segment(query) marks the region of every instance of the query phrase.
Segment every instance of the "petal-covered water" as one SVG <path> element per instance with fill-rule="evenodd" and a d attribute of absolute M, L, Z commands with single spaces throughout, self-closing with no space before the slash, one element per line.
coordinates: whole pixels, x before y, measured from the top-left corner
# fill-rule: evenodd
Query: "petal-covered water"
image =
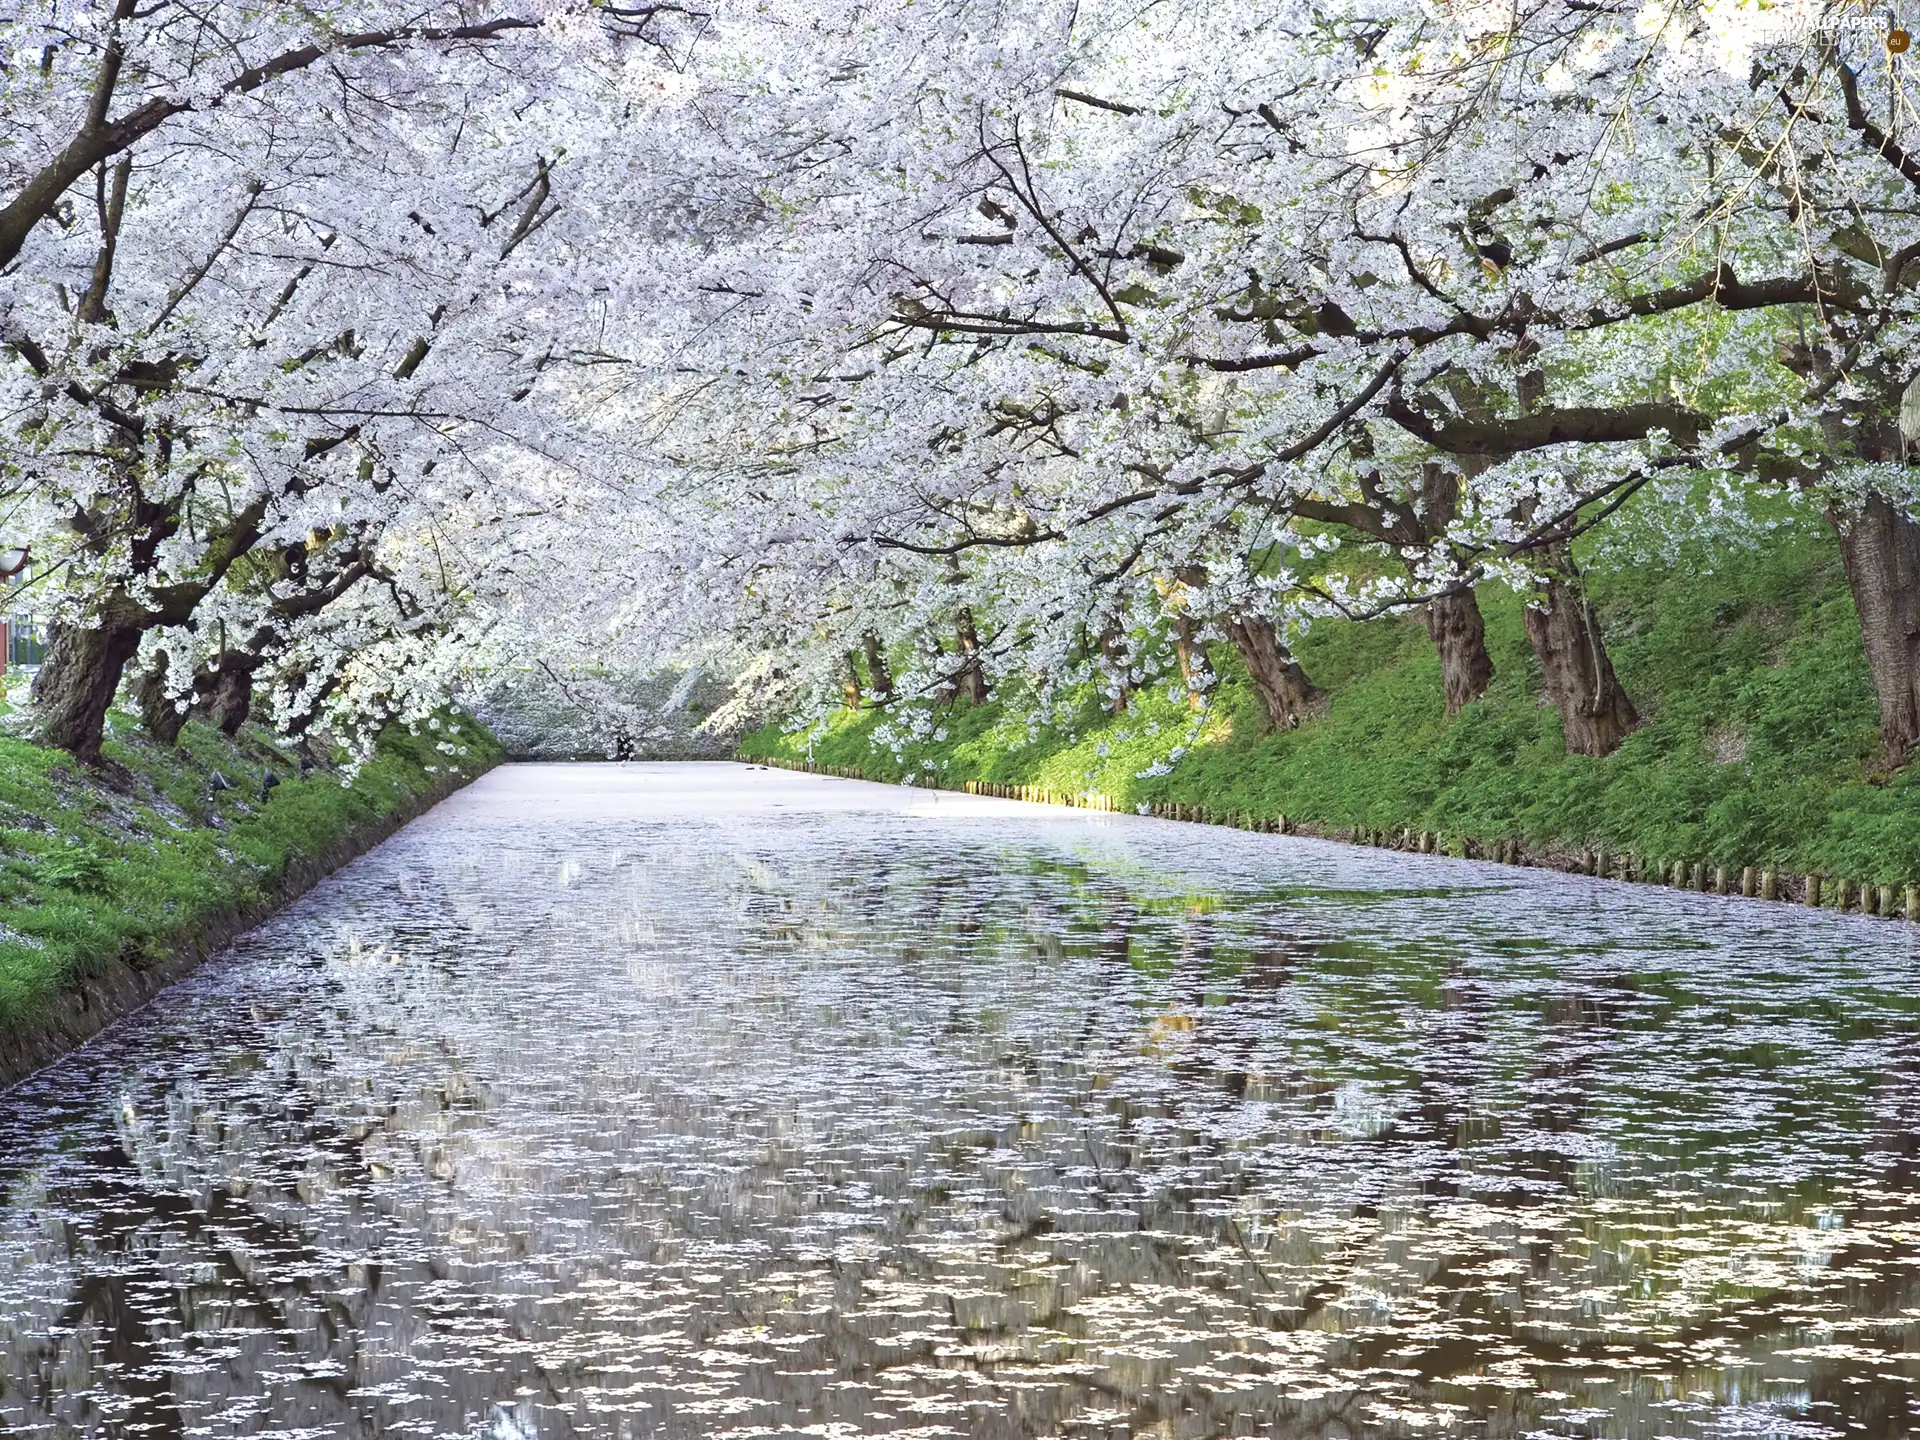
<path fill-rule="evenodd" d="M 713 765 L 508 767 L 456 797 L 102 1040 L 0 1099 L 0 1432 L 22 1435 L 960 1436 L 1905 1435 L 1920 1405 L 1920 927 L 1279 838 Z"/>

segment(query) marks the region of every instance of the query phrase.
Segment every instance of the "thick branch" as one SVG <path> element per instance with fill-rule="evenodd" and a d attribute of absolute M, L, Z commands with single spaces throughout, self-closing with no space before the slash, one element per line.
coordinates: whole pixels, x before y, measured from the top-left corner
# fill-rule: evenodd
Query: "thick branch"
<path fill-rule="evenodd" d="M 1868 116 L 1859 94 L 1857 78 L 1853 70 L 1844 63 L 1835 63 L 1846 111 L 1848 127 L 1857 133 L 1906 180 L 1916 188 L 1920 188 L 1920 162 Z"/>
<path fill-rule="evenodd" d="M 1398 391 L 1388 401 L 1385 414 L 1400 427 L 1439 450 L 1456 455 L 1507 456 L 1560 444 L 1624 442 L 1643 439 L 1653 431 L 1665 430 L 1681 443 L 1692 445 L 1709 422 L 1702 415 L 1672 404 L 1643 403 L 1612 407 L 1570 407 L 1487 421 L 1436 417 L 1415 407 Z"/>
<path fill-rule="evenodd" d="M 108 70 L 117 79 L 119 61 L 115 43 L 109 46 L 86 121 L 65 148 L 28 181 L 0 211 L 0 267 L 15 261 L 34 227 L 49 215 L 67 188 L 92 168 L 125 151 L 173 117 L 192 110 L 216 107 L 233 96 L 248 94 L 282 76 L 308 68 L 328 54 L 383 48 L 412 41 L 435 43 L 490 40 L 512 31 L 535 28 L 539 20 L 504 17 L 478 24 L 452 27 L 405 27 L 337 36 L 325 45 L 314 43 L 294 49 L 242 71 L 209 97 L 157 95 L 116 120 L 107 121 L 104 115 L 112 94 Z"/>
<path fill-rule="evenodd" d="M 124 217 L 126 196 L 131 170 L 131 156 L 124 156 L 113 168 L 110 181 L 105 171 L 98 176 L 97 205 L 101 241 L 92 270 L 88 289 L 77 310 L 76 318 L 83 324 L 101 324 L 107 319 L 107 300 L 119 234 Z"/>
<path fill-rule="evenodd" d="M 1055 95 L 1061 99 L 1118 114 L 1130 116 L 1144 113 L 1142 108 L 1097 97 L 1082 91 L 1062 87 L 1055 90 Z"/>

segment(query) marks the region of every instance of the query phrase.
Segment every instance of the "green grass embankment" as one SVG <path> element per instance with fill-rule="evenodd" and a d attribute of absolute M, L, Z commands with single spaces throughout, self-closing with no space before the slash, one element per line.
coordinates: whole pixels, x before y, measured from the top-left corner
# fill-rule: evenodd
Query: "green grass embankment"
<path fill-rule="evenodd" d="M 471 779 L 500 760 L 499 748 L 484 726 L 449 716 L 419 736 L 392 729 L 355 776 L 323 767 L 301 780 L 297 759 L 251 730 L 234 741 L 198 722 L 185 726 L 177 748 L 158 745 L 125 719 L 116 725 L 105 752 L 125 773 L 110 779 L 89 771 L 63 752 L 0 737 L 0 1063 L 25 1043 L 26 1032 L 45 1025 L 62 1002 L 112 965 L 151 970 L 177 959 L 176 951 L 241 916 L 256 915 L 285 895 L 290 870 L 326 864 L 435 793 Z M 265 789 L 269 771 L 280 781 Z"/>
<path fill-rule="evenodd" d="M 1317 624 L 1295 651 L 1315 682 L 1329 691 L 1330 708 L 1295 731 L 1258 736 L 1259 707 L 1230 648 L 1212 651 L 1223 680 L 1203 716 L 1162 683 L 1116 717 L 1086 692 L 1045 713 L 1016 693 L 972 709 L 839 712 L 801 731 L 772 726 L 746 737 L 744 754 L 857 768 L 869 778 L 958 786 L 972 779 L 1107 794 L 1127 809 L 1168 802 L 1267 818 L 1282 815 L 1325 830 L 1404 828 L 1483 842 L 1516 840 L 1538 855 L 1602 847 L 1668 870 L 1675 862 L 1770 866 L 1895 885 L 1920 878 L 1920 765 L 1889 778 L 1875 776 L 1877 710 L 1861 650 L 1858 623 L 1833 540 L 1815 518 L 1788 513 L 1773 533 L 1753 544 L 1693 540 L 1655 560 L 1592 559 L 1587 573 L 1617 671 L 1645 719 L 1619 751 L 1603 760 L 1569 755 L 1522 630 L 1519 598 L 1494 585 L 1480 591 L 1497 678 L 1488 696 L 1452 718 L 1444 713 L 1437 660 L 1422 626 L 1411 618 Z"/>

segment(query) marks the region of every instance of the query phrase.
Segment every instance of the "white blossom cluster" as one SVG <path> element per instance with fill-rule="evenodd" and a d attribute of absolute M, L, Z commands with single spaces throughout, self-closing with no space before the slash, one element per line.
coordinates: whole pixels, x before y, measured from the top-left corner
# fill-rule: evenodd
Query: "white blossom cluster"
<path fill-rule="evenodd" d="M 1257 618 L 1286 638 L 1321 617 L 1425 605 L 1496 580 L 1564 605 L 1574 542 L 1635 511 L 1748 533 L 1756 494 L 1804 496 L 1860 551 L 1863 515 L 1910 527 L 1920 245 L 1920 125 L 1898 24 L 1823 2 L 1484 0 L 1198 0 L 1148 7 L 1082 0 L 762 0 L 661 7 L 600 3 L 150 4 L 35 2 L 6 34 L 0 180 L 1 544 L 31 547 L 35 605 L 71 632 L 133 632 L 125 670 L 179 707 L 206 703 L 242 656 L 282 725 L 358 734 L 509 683 L 627 696 L 622 675 L 724 673 L 738 678 L 723 724 L 759 710 L 950 694 L 1021 675 L 1043 696 L 1092 679 L 1117 698 L 1174 672 L 1205 688 L 1204 642 Z"/>

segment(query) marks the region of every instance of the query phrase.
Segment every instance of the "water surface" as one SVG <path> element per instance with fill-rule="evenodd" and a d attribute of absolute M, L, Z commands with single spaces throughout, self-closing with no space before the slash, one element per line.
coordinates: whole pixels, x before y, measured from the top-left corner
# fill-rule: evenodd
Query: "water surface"
<path fill-rule="evenodd" d="M 1920 1379 L 1920 927 L 1480 865 L 726 766 L 509 766 L 444 805 L 104 1038 L 0 1099 L 0 1432 L 29 1436 L 1661 1436 L 1904 1436 Z"/>

